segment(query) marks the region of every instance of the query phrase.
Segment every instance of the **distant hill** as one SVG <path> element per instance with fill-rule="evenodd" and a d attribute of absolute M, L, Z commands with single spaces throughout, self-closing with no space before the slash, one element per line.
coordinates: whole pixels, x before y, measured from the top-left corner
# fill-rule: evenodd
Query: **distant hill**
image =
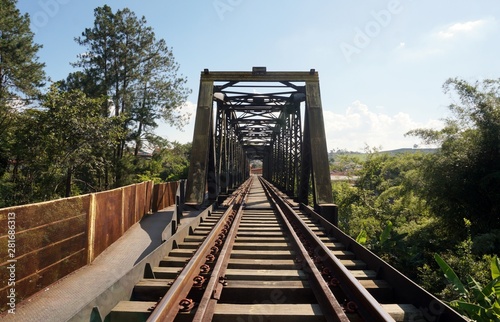
<path fill-rule="evenodd" d="M 335 151 L 331 150 L 328 154 L 329 159 L 332 164 L 334 159 L 335 161 L 338 156 L 346 156 L 355 157 L 361 161 L 365 161 L 368 157 L 368 153 L 348 151 L 344 150 Z M 408 153 L 435 153 L 439 150 L 436 148 L 423 148 L 419 149 L 411 148 L 402 148 L 398 149 L 377 152 L 379 153 L 383 153 L 391 155 L 403 154 Z"/>
<path fill-rule="evenodd" d="M 434 153 L 438 151 L 438 149 L 436 148 L 424 148 L 420 149 L 406 148 L 403 148 L 399 149 L 385 151 L 381 151 L 381 153 L 388 153 L 394 155 L 394 154 L 411 153 Z"/>
<path fill-rule="evenodd" d="M 410 153 L 434 153 L 438 151 L 438 149 L 436 148 L 400 148 L 400 149 L 381 151 L 378 153 L 387 153 L 393 155 L 397 154 Z M 329 153 L 329 157 L 332 157 L 338 155 L 349 155 L 353 156 L 356 155 L 361 157 L 367 154 L 368 153 L 342 150 L 336 151 L 331 150 Z"/>

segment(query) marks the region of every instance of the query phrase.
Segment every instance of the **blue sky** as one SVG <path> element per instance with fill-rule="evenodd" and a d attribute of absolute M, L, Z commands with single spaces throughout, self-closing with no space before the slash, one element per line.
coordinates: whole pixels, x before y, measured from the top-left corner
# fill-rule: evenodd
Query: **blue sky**
<path fill-rule="evenodd" d="M 404 133 L 414 128 L 427 127 L 439 128 L 448 113 L 447 107 L 452 101 L 441 89 L 448 77 L 459 77 L 471 81 L 486 78 L 498 78 L 500 74 L 500 2 L 496 0 L 445 0 L 441 1 L 417 0 L 374 0 L 370 1 L 322 0 L 298 0 L 278 1 L 250 0 L 120 0 L 108 1 L 86 0 L 18 0 L 20 11 L 30 13 L 36 43 L 44 45 L 39 55 L 41 61 L 46 63 L 46 73 L 54 80 L 64 79 L 73 69 L 70 65 L 84 49 L 73 41 L 85 28 L 93 25 L 93 8 L 107 4 L 115 10 L 128 7 L 139 16 L 144 15 L 158 38 L 164 38 L 172 49 L 182 74 L 188 77 L 188 86 L 193 90 L 185 109 L 194 113 L 197 99 L 200 73 L 203 69 L 249 71 L 254 66 L 266 66 L 268 70 L 278 71 L 315 69 L 319 72 L 328 148 L 361 151 L 367 146 L 386 150 L 412 146 L 421 143 L 418 138 L 404 137 Z M 157 132 L 168 139 L 184 143 L 192 140 L 193 120 L 182 133 L 162 124 Z"/>

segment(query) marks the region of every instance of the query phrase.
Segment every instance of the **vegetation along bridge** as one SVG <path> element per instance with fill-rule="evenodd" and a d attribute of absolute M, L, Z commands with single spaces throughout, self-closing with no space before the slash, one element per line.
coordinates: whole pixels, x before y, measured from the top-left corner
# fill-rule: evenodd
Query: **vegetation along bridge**
<path fill-rule="evenodd" d="M 183 219 L 180 211 L 164 243 L 138 263 L 101 297 L 71 320 L 92 321 L 390 321 L 466 321 L 460 315 L 397 271 L 337 228 L 337 208 L 333 203 L 318 74 L 314 69 L 303 72 L 271 72 L 262 67 L 256 67 L 250 72 L 216 72 L 204 70 L 201 77 L 189 173 L 185 188 L 178 190 L 178 210 L 198 211 L 191 220 Z M 262 175 L 250 175 L 250 164 L 262 163 Z"/>

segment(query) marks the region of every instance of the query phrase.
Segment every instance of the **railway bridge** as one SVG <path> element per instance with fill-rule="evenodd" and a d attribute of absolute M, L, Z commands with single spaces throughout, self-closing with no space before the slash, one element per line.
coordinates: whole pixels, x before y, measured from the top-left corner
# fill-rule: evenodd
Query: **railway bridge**
<path fill-rule="evenodd" d="M 318 72 L 313 69 L 303 72 L 270 72 L 264 67 L 254 67 L 251 72 L 216 72 L 205 69 L 201 75 L 191 157 L 185 197 L 186 204 L 197 207 L 213 201 L 220 207 L 204 219 L 191 235 L 183 238 L 163 261 L 164 267 L 183 266 L 183 270 L 171 276 L 161 269 L 155 275 L 172 278 L 168 290 L 159 301 L 148 302 L 153 310 L 147 321 L 429 321 L 462 321 L 462 317 L 337 229 L 338 213 L 333 201 Z M 262 176 L 249 176 L 250 164 L 259 161 L 262 165 Z M 114 309 L 112 317 L 124 318 L 128 302 L 122 302 L 123 308 Z"/>
<path fill-rule="evenodd" d="M 243 182 L 249 175 L 249 162 L 260 160 L 263 166 L 263 177 L 271 182 L 279 189 L 299 202 L 307 203 L 311 191 L 314 208 L 323 214 L 334 215 L 327 149 L 321 102 L 318 72 L 313 69 L 306 72 L 268 72 L 265 67 L 254 67 L 252 72 L 213 72 L 206 69 L 201 74 L 199 95 L 193 139 L 193 144 L 189 175 L 187 185 L 186 204 L 201 205 L 204 200 L 205 187 L 208 186 L 208 198 L 212 200 L 226 196 Z"/>
<path fill-rule="evenodd" d="M 255 67 L 249 72 L 215 72 L 207 69 L 201 72 L 200 86 L 188 179 L 177 200 L 183 201 L 184 212 L 195 213 L 189 218 L 181 216 L 164 241 L 149 254 L 138 259 L 130 270 L 120 276 L 92 300 L 85 304 L 75 314 L 60 320 L 101 322 L 106 321 L 375 321 L 467 321 L 463 317 L 342 232 L 337 226 L 337 208 L 333 203 L 318 74 L 314 69 L 302 72 L 271 72 L 262 67 Z M 250 166 L 256 163 L 262 164 L 262 175 L 250 175 Z M 98 271 L 96 277 L 116 267 Z M 57 308 L 48 313 L 55 317 Z M 40 316 L 35 306 L 34 316 Z M 102 279 L 88 287 L 95 287 Z"/>

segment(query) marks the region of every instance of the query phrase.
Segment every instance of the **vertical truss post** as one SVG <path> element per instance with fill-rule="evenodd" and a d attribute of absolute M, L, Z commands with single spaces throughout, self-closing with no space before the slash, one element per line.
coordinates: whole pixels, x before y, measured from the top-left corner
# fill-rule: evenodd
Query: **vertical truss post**
<path fill-rule="evenodd" d="M 285 140 L 286 142 L 285 131 L 285 124 L 280 124 L 281 130 L 280 129 L 279 151 L 279 162 L 278 166 L 279 172 L 279 186 L 280 190 L 285 190 L 285 187 L 286 177 L 288 174 L 286 171 L 286 147 Z"/>
<path fill-rule="evenodd" d="M 272 137 L 272 142 L 270 160 L 271 176 L 271 183 L 276 184 L 278 176 L 277 174 L 278 170 L 278 136 L 275 132 Z"/>
<path fill-rule="evenodd" d="M 301 127 L 300 102 L 296 102 L 293 106 L 292 122 L 291 135 L 291 143 L 292 149 L 290 153 L 293 157 L 291 165 L 291 195 L 295 198 L 297 198 L 299 189 L 298 185 L 299 177 L 299 170 L 301 167 L 301 148 L 302 144 L 301 139 L 302 138 Z"/>
<path fill-rule="evenodd" d="M 310 149 L 313 190 L 314 190 L 314 203 L 316 208 L 322 204 L 330 204 L 333 200 L 333 196 L 330 175 L 326 139 L 320 94 L 319 80 L 317 81 L 306 81 L 306 110 L 309 133 L 309 143 Z"/>
<path fill-rule="evenodd" d="M 272 148 L 270 147 L 266 147 L 264 155 L 263 164 L 263 172 L 262 174 L 265 179 L 269 181 L 273 181 L 272 180 L 271 176 L 272 170 L 270 165 L 272 164 Z"/>
<path fill-rule="evenodd" d="M 213 81 L 201 79 L 200 88 L 195 123 L 189 172 L 188 173 L 188 180 L 186 190 L 186 204 L 193 205 L 201 205 L 204 201 L 205 190 L 207 182 L 207 173 L 209 161 L 210 139 L 213 135 L 212 116 L 212 111 Z"/>
<path fill-rule="evenodd" d="M 216 200 L 218 195 L 220 191 L 220 187 L 219 183 L 218 172 L 216 168 L 216 162 L 215 139 L 213 133 L 214 133 L 213 128 L 213 123 L 214 122 L 210 121 L 210 131 L 211 135 L 209 137 L 209 149 L 208 162 L 207 177 L 208 199 L 211 200 Z"/>
<path fill-rule="evenodd" d="M 309 202 L 309 186 L 311 170 L 311 149 L 310 130 L 309 128 L 310 124 L 308 114 L 309 113 L 305 113 L 304 118 L 304 127 L 302 143 L 301 163 L 302 163 L 301 171 L 299 179 L 299 183 L 298 202 L 306 204 L 310 203 Z M 314 189 L 312 193 L 314 194 Z M 314 195 L 313 199 L 315 199 Z"/>
<path fill-rule="evenodd" d="M 286 106 L 284 110 L 284 116 L 285 116 L 283 132 L 284 134 L 284 173 L 286 174 L 284 177 L 284 192 L 289 195 L 291 194 L 290 187 L 290 183 L 292 175 L 292 168 L 290 162 L 292 158 L 291 151 L 291 129 L 290 118 L 291 116 L 288 110 L 288 106 Z"/>
<path fill-rule="evenodd" d="M 235 175 L 235 139 L 236 141 L 235 135 L 233 129 L 230 133 L 229 140 L 229 169 L 228 173 L 229 177 L 229 188 L 232 190 L 236 187 L 235 182 L 234 173 Z"/>
<path fill-rule="evenodd" d="M 224 164 L 223 160 L 225 152 L 224 147 L 224 140 L 225 136 L 224 132 L 225 122 L 225 117 L 224 112 L 220 103 L 221 102 L 217 102 L 216 124 L 215 139 L 216 163 L 217 176 L 216 179 L 221 193 L 225 193 L 225 181 L 223 177 L 224 171 Z"/>

